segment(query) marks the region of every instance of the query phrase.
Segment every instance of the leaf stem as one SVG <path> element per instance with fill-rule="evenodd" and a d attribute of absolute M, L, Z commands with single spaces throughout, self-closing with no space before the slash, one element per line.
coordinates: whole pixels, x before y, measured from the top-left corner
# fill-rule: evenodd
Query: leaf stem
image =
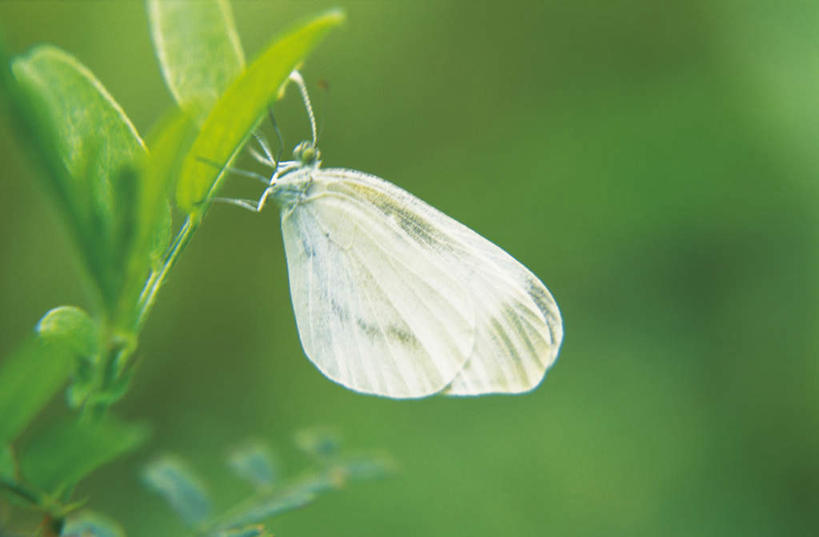
<path fill-rule="evenodd" d="M 200 213 L 195 213 L 188 216 L 165 256 L 161 267 L 151 273 L 140 296 L 138 304 L 138 314 L 136 322 L 136 330 L 138 334 L 155 301 L 157 292 L 163 284 L 169 271 L 175 264 L 179 256 L 190 241 L 191 237 L 198 227 L 201 221 Z"/>

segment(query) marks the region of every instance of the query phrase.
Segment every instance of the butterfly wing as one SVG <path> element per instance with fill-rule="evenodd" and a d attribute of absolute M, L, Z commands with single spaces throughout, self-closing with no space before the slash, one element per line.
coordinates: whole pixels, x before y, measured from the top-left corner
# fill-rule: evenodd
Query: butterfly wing
<path fill-rule="evenodd" d="M 500 248 L 468 228 L 459 224 L 451 230 L 471 254 L 475 269 L 469 281 L 473 297 L 479 302 L 476 312 L 477 327 L 475 348 L 465 367 L 444 391 L 445 395 L 477 395 L 489 393 L 521 393 L 536 388 L 556 359 L 563 335 L 562 322 L 557 304 L 544 284 L 525 267 Z"/>
<path fill-rule="evenodd" d="M 312 170 L 310 184 L 300 201 L 283 210 L 282 225 L 294 308 L 304 351 L 326 376 L 354 390 L 393 397 L 418 397 L 440 392 L 450 395 L 472 395 L 497 392 L 517 393 L 536 387 L 555 358 L 563 332 L 558 309 L 546 287 L 517 261 L 483 237 L 398 187 L 376 177 L 351 170 Z"/>
<path fill-rule="evenodd" d="M 422 397 L 442 391 L 462 369 L 473 349 L 475 337 L 475 314 L 469 290 L 449 270 L 453 260 L 431 254 L 412 232 L 390 224 L 373 201 L 356 193 L 354 183 L 314 171 L 314 178 L 304 198 L 282 212 L 282 226 L 293 305 L 302 344 L 307 356 L 329 378 L 353 390 L 396 398 Z M 448 237 L 439 237 L 436 248 L 446 252 Z"/>

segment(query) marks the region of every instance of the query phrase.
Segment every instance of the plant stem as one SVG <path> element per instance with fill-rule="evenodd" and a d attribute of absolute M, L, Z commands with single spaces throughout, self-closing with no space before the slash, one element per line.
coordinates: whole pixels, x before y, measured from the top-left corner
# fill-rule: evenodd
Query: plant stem
<path fill-rule="evenodd" d="M 162 266 L 151 273 L 140 296 L 139 303 L 139 310 L 136 322 L 136 331 L 138 334 L 155 301 L 157 292 L 163 284 L 168 273 L 177 261 L 180 254 L 186 247 L 201 221 L 201 217 L 197 213 L 188 216 L 179 232 L 174 239 L 173 243 L 164 257 Z"/>
<path fill-rule="evenodd" d="M 128 380 L 124 375 L 128 361 L 136 346 L 136 340 L 154 304 L 158 292 L 166 278 L 202 221 L 202 212 L 194 212 L 188 216 L 164 256 L 160 267 L 152 271 L 145 283 L 137 303 L 137 313 L 130 331 L 111 334 L 106 339 L 109 351 L 106 355 L 104 374 L 98 381 L 97 393 L 101 396 L 85 402 L 84 406 L 84 414 L 94 417 L 100 417 L 110 405 L 123 394 L 123 383 L 127 384 Z"/>

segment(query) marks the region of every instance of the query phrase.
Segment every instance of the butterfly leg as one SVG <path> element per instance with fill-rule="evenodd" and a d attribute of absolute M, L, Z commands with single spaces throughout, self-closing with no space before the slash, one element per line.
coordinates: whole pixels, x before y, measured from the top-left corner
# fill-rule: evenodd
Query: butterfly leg
<path fill-rule="evenodd" d="M 257 212 L 261 212 L 265 205 L 268 197 L 272 192 L 274 187 L 272 185 L 265 189 L 265 190 L 258 201 L 255 205 L 255 209 Z"/>
<path fill-rule="evenodd" d="M 280 177 L 294 170 L 300 168 L 301 164 L 295 161 L 285 161 L 280 163 L 273 177 L 274 181 Z"/>
<path fill-rule="evenodd" d="M 220 197 L 213 198 L 213 202 L 218 202 L 236 206 L 255 212 L 260 212 L 261 209 L 258 202 L 254 200 L 237 199 L 231 198 Z"/>
<path fill-rule="evenodd" d="M 256 160 L 262 164 L 272 168 L 275 170 L 280 162 L 281 155 L 284 149 L 284 142 L 272 109 L 268 107 L 268 116 L 278 142 L 277 149 L 275 156 L 267 139 L 261 132 L 257 132 L 252 135 L 262 150 L 263 156 L 252 146 L 248 148 L 250 153 Z"/>
<path fill-rule="evenodd" d="M 268 167 L 275 169 L 278 166 L 272 156 L 267 153 L 268 150 L 266 145 L 261 145 L 263 144 L 262 139 L 259 135 L 254 134 L 254 137 L 256 137 L 265 152 L 264 155 L 259 153 L 256 149 L 252 147 L 248 147 L 248 151 L 253 158 L 258 162 Z"/>
<path fill-rule="evenodd" d="M 202 157 L 197 157 L 197 160 L 210 165 L 221 170 L 221 169 L 239 175 L 255 179 L 266 185 L 270 184 L 270 178 L 258 173 L 237 168 L 230 166 L 223 166 L 216 162 Z"/>

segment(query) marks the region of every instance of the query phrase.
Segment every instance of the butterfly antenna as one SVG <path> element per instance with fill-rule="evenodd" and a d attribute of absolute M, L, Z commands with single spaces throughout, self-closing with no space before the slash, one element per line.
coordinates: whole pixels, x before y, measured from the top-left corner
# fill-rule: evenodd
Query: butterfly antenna
<path fill-rule="evenodd" d="M 329 85 L 326 80 L 321 79 L 318 83 L 318 87 L 323 91 L 319 91 L 319 109 L 322 115 L 320 117 L 318 123 L 318 137 L 322 137 L 324 131 L 326 120 L 326 111 L 327 109 L 326 104 L 329 91 Z"/>
<path fill-rule="evenodd" d="M 305 83 L 303 78 L 298 71 L 294 70 L 290 75 L 290 80 L 294 82 L 298 87 L 300 92 L 309 118 L 311 129 L 313 146 L 317 145 L 317 133 L 315 117 Z"/>

